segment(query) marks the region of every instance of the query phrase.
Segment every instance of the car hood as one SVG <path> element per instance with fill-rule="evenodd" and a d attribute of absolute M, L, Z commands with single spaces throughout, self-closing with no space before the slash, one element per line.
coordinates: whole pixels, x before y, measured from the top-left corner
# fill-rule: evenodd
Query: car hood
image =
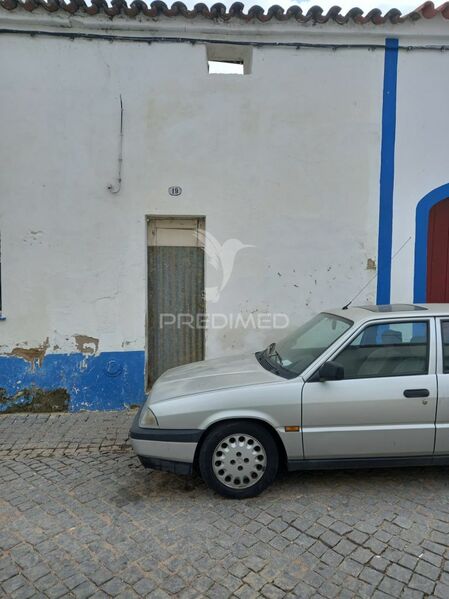
<path fill-rule="evenodd" d="M 150 404 L 178 397 L 228 388 L 257 384 L 282 382 L 280 377 L 264 369 L 257 360 L 254 354 L 239 355 L 197 362 L 174 368 L 167 371 L 157 380 L 152 390 L 150 398 Z"/>

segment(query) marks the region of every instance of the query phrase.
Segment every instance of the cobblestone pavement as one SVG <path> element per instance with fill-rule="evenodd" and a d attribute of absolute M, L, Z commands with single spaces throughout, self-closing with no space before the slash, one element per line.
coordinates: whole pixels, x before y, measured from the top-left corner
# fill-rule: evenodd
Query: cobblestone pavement
<path fill-rule="evenodd" d="M 11 456 L 19 452 L 22 456 L 27 455 L 46 455 L 82 453 L 94 451 L 109 451 L 113 449 L 121 450 L 125 447 L 128 436 L 130 423 L 136 411 L 123 411 L 119 412 L 91 412 L 42 414 L 24 413 L 0 415 L 0 457 Z"/>
<path fill-rule="evenodd" d="M 449 597 L 449 551 L 447 547 L 449 527 L 449 469 L 443 468 L 326 472 L 282 475 L 278 482 L 259 498 L 241 501 L 224 500 L 208 490 L 200 480 L 144 470 L 124 443 L 124 433 L 131 414 L 115 415 L 120 423 L 114 428 L 112 414 L 102 416 L 110 424 L 101 428 L 101 416 L 95 416 L 97 441 L 72 453 L 71 447 L 45 455 L 49 448 L 30 449 L 26 444 L 0 459 L 0 596 L 24 599 L 30 597 L 207 597 L 214 599 L 229 597 L 325 597 L 388 598 Z M 101 433 L 107 429 L 120 431 L 115 438 L 121 441 L 109 450 L 102 449 Z M 33 427 L 32 419 L 7 417 L 12 424 Z M 82 425 L 74 414 L 72 432 Z M 90 416 L 85 416 L 85 430 L 90 428 Z M 56 420 L 43 416 L 50 427 Z"/>

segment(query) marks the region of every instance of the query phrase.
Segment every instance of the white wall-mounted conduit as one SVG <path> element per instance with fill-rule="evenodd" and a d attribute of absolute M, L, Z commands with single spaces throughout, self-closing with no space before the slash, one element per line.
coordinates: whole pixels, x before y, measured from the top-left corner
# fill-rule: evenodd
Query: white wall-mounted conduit
<path fill-rule="evenodd" d="M 121 188 L 122 178 L 123 149 L 123 103 L 121 93 L 120 96 L 120 125 L 119 144 L 118 165 L 118 169 L 117 180 L 116 185 L 109 184 L 107 188 L 111 193 L 115 194 L 119 192 Z"/>

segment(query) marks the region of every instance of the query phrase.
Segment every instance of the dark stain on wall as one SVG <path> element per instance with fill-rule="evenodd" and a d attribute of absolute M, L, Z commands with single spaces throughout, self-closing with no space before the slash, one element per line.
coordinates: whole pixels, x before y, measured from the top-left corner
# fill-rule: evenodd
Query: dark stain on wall
<path fill-rule="evenodd" d="M 0 388 L 0 414 L 11 413 L 48 412 L 67 412 L 69 404 L 70 397 L 66 389 L 61 388 L 49 391 L 34 387 L 22 390 L 13 396 L 8 396 L 4 388 Z"/>

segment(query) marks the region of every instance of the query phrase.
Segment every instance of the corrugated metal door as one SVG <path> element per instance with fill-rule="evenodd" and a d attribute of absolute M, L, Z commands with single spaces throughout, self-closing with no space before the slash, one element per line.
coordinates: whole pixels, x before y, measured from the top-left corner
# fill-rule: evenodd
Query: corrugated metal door
<path fill-rule="evenodd" d="M 150 387 L 166 369 L 204 359 L 204 328 L 199 327 L 204 309 L 204 251 L 201 232 L 204 228 L 204 219 L 166 218 L 149 219 L 148 244 L 148 333 L 149 361 L 148 370 Z"/>
<path fill-rule="evenodd" d="M 427 293 L 426 298 L 427 302 L 449 302 L 449 199 L 446 199 L 433 206 L 430 212 L 429 219 L 427 256 Z"/>

